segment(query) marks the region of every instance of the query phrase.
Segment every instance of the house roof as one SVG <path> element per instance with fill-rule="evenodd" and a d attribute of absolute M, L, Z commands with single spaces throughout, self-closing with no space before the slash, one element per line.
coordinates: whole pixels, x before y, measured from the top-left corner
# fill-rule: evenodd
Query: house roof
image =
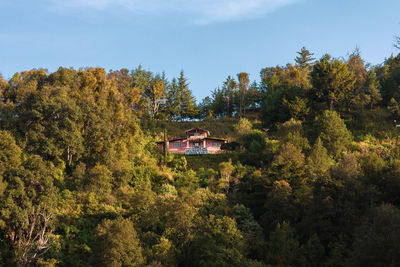
<path fill-rule="evenodd" d="M 185 137 L 179 137 L 181 138 L 176 138 L 168 139 L 168 142 L 171 142 L 181 140 L 187 140 L 187 138 Z M 208 137 L 203 139 L 208 140 L 224 141 L 227 141 L 227 139 L 215 138 Z M 163 141 L 159 141 L 155 143 L 159 144 L 163 144 L 165 142 Z"/>
<path fill-rule="evenodd" d="M 204 138 L 210 140 L 227 141 L 226 139 L 215 138 L 209 137 L 210 133 L 208 130 L 203 129 L 196 127 L 194 128 L 192 128 L 185 131 L 186 135 L 189 132 L 198 132 L 207 133 L 208 136 Z M 179 138 L 174 138 L 168 139 L 168 142 L 171 142 L 181 140 L 185 140 L 188 138 L 186 137 L 177 137 Z M 161 144 L 165 142 L 163 141 L 158 141 L 157 144 Z M 191 138 L 189 139 L 192 141 L 194 141 Z"/>
<path fill-rule="evenodd" d="M 182 140 L 186 139 L 186 137 L 180 137 L 178 138 L 174 138 L 168 139 L 168 143 L 169 142 L 175 141 Z M 164 143 L 164 141 L 158 141 L 157 144 Z"/>
<path fill-rule="evenodd" d="M 210 134 L 211 133 L 207 130 L 196 127 L 194 128 L 192 128 L 185 131 L 185 133 L 197 131 L 202 132 L 206 132 L 209 136 Z"/>

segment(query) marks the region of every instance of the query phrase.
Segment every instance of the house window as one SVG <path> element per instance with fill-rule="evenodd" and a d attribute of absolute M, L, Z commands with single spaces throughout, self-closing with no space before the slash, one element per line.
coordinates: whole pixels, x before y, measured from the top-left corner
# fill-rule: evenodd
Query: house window
<path fill-rule="evenodd" d="M 181 143 L 177 142 L 175 144 L 174 142 L 174 147 L 181 147 Z"/>
<path fill-rule="evenodd" d="M 194 143 L 195 148 L 196 147 L 199 147 L 199 143 Z"/>
<path fill-rule="evenodd" d="M 220 145 L 221 144 L 217 142 L 213 142 L 213 147 L 219 147 Z"/>

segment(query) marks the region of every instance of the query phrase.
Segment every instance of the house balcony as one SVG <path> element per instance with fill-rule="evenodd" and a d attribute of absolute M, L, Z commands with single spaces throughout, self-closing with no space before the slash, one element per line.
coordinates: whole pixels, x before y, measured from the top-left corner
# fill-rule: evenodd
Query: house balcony
<path fill-rule="evenodd" d="M 195 148 L 186 148 L 185 153 L 187 155 L 201 155 L 208 154 L 208 150 L 207 148 L 203 148 L 197 147 Z"/>

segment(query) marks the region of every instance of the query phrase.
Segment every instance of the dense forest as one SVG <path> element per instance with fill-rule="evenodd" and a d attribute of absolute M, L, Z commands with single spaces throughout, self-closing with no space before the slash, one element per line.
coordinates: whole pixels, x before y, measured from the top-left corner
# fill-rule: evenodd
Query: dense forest
<path fill-rule="evenodd" d="M 259 82 L 251 82 L 248 74 L 244 72 L 229 77 L 208 97 L 197 103 L 189 87 L 189 82 L 183 71 L 170 81 L 165 74 L 157 74 L 139 67 L 133 70 L 106 71 L 101 68 L 68 69 L 60 68 L 52 74 L 41 68 L 17 73 L 10 80 L 0 79 L 0 266 L 340 266 L 400 266 L 400 150 L 398 144 L 400 117 L 400 55 L 388 57 L 382 64 L 373 66 L 365 62 L 357 49 L 346 58 L 335 58 L 327 54 L 317 60 L 305 47 L 298 52 L 293 64 L 266 67 L 261 70 Z M 165 132 L 171 138 L 194 126 L 206 127 L 216 136 L 230 139 L 223 154 L 194 156 L 160 153 L 155 142 L 163 140 Z"/>

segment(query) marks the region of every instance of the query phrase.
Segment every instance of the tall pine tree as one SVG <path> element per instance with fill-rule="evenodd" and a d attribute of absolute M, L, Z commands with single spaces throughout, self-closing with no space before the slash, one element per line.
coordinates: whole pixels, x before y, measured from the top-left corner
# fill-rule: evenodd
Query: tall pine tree
<path fill-rule="evenodd" d="M 187 79 L 185 78 L 183 70 L 182 70 L 180 74 L 180 76 L 178 80 L 178 89 L 180 93 L 181 97 L 181 103 L 180 110 L 181 116 L 180 116 L 182 120 L 193 118 L 197 115 L 198 111 L 197 107 L 196 106 L 196 101 L 193 95 L 192 96 L 192 92 L 189 88 L 189 85 Z"/>
<path fill-rule="evenodd" d="M 315 60 L 316 59 L 311 56 L 315 55 L 312 53 L 304 47 L 302 47 L 300 52 L 297 52 L 298 55 L 300 55 L 296 57 L 295 61 L 301 68 L 310 67 L 311 63 L 311 62 Z"/>

